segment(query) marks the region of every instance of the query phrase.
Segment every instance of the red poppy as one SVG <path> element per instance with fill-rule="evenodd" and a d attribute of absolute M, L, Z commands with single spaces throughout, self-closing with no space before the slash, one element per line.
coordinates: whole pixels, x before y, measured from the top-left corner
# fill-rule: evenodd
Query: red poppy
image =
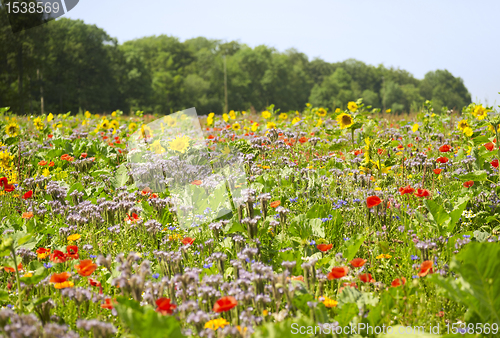
<path fill-rule="evenodd" d="M 384 151 L 383 149 L 378 149 L 377 152 L 379 155 L 382 155 Z"/>
<path fill-rule="evenodd" d="M 399 188 L 399 191 L 401 195 L 410 194 L 412 194 L 415 190 L 415 189 L 408 185 L 407 187 L 403 187 Z"/>
<path fill-rule="evenodd" d="M 74 266 L 76 268 L 78 273 L 82 276 L 89 276 L 97 269 L 97 265 L 93 263 L 91 259 L 80 260 L 80 264 Z"/>
<path fill-rule="evenodd" d="M 308 138 L 306 137 L 300 137 L 298 141 L 302 144 L 308 141 Z"/>
<path fill-rule="evenodd" d="M 363 152 L 362 148 L 361 150 L 355 150 L 354 152 L 355 156 L 359 155 L 363 153 Z"/>
<path fill-rule="evenodd" d="M 50 261 L 52 261 L 56 263 L 62 263 L 66 262 L 67 258 L 66 254 L 65 254 L 61 251 L 57 250 L 53 250 L 55 251 L 50 255 Z"/>
<path fill-rule="evenodd" d="M 319 244 L 318 246 L 317 244 L 317 249 L 323 252 L 326 252 L 330 250 L 331 248 L 332 250 L 333 244 Z"/>
<path fill-rule="evenodd" d="M 413 147 L 413 143 L 412 145 L 411 143 L 406 146 L 410 148 Z"/>
<path fill-rule="evenodd" d="M 170 299 L 166 298 L 158 298 L 160 299 L 156 300 L 156 304 L 157 306 L 156 311 L 159 312 L 164 315 L 167 314 L 171 315 L 176 308 L 177 306 L 174 304 L 172 304 Z"/>
<path fill-rule="evenodd" d="M 430 273 L 432 274 L 433 272 L 432 265 L 433 267 L 433 262 L 429 260 L 427 260 L 422 263 L 420 267 L 420 271 L 418 274 L 418 276 L 423 277 Z"/>
<path fill-rule="evenodd" d="M 347 275 L 348 271 L 348 267 L 334 267 L 327 277 L 330 280 L 335 279 L 339 279 Z"/>
<path fill-rule="evenodd" d="M 78 259 L 79 257 L 78 251 L 78 247 L 75 245 L 68 245 L 67 248 L 67 257 L 74 259 Z"/>
<path fill-rule="evenodd" d="M 463 183 L 463 186 L 467 188 L 468 188 L 474 185 L 474 181 L 467 181 Z"/>
<path fill-rule="evenodd" d="M 0 177 L 0 187 L 4 187 L 4 189 L 6 192 L 10 192 L 14 190 L 15 189 L 14 185 L 8 184 L 8 179 L 6 177 L 2 177 L 1 179 Z"/>
<path fill-rule="evenodd" d="M 97 280 L 93 278 L 89 278 L 88 280 L 91 286 L 98 287 L 102 286 L 101 285 L 101 283 Z"/>
<path fill-rule="evenodd" d="M 278 200 L 276 201 L 274 201 L 270 203 L 270 206 L 273 208 L 279 207 L 278 206 L 282 203 Z"/>
<path fill-rule="evenodd" d="M 15 272 L 15 268 L 10 267 L 6 266 L 3 267 L 5 271 L 10 272 Z M 17 271 L 22 271 L 23 269 L 22 263 L 19 263 L 17 269 L 19 270 Z"/>
<path fill-rule="evenodd" d="M 442 169 L 434 169 L 433 172 L 438 175 L 442 172 Z"/>
<path fill-rule="evenodd" d="M 363 264 L 365 264 L 367 260 L 365 260 L 361 258 L 356 258 L 352 260 L 351 260 L 350 264 L 354 267 L 361 267 L 365 265 Z"/>
<path fill-rule="evenodd" d="M 52 161 L 50 162 L 49 162 L 48 166 L 51 167 L 55 166 L 54 165 L 54 162 Z"/>
<path fill-rule="evenodd" d="M 446 144 L 444 145 L 442 145 L 439 149 L 440 152 L 449 152 L 451 150 L 451 146 Z"/>
<path fill-rule="evenodd" d="M 376 281 L 372 278 L 371 274 L 367 273 L 364 274 L 361 274 L 358 276 L 361 281 L 365 283 L 374 282 Z"/>
<path fill-rule="evenodd" d="M 494 148 L 494 144 L 491 142 L 484 144 L 485 148 L 490 151 L 492 151 Z"/>
<path fill-rule="evenodd" d="M 193 238 L 187 237 L 183 239 L 182 242 L 185 245 L 192 245 L 195 239 Z"/>
<path fill-rule="evenodd" d="M 391 285 L 392 287 L 396 287 L 406 284 L 406 278 L 404 277 L 400 277 L 402 278 L 396 278 L 396 279 L 392 281 Z"/>
<path fill-rule="evenodd" d="M 82 158 L 86 158 L 88 156 L 87 153 L 83 153 L 79 156 Z"/>
<path fill-rule="evenodd" d="M 49 134 L 48 137 L 50 139 L 54 136 L 51 134 Z"/>
<path fill-rule="evenodd" d="M 228 311 L 237 306 L 238 302 L 237 301 L 234 297 L 230 296 L 225 296 L 227 297 L 223 297 L 216 301 L 216 302 L 213 307 L 213 311 L 219 313 Z"/>
<path fill-rule="evenodd" d="M 53 274 L 50 279 L 49 282 L 54 283 L 62 283 L 68 280 L 71 275 L 67 272 L 63 272 L 58 274 Z"/>
<path fill-rule="evenodd" d="M 420 197 L 428 197 L 430 196 L 430 192 L 426 189 L 421 189 L 419 188 L 415 194 L 415 196 Z"/>
<path fill-rule="evenodd" d="M 380 198 L 377 196 L 369 196 L 366 201 L 368 209 L 378 205 L 382 202 Z"/>
<path fill-rule="evenodd" d="M 38 248 L 36 251 L 37 254 L 43 254 L 48 253 L 52 250 L 48 249 L 41 247 L 42 248 Z"/>
<path fill-rule="evenodd" d="M 112 309 L 114 308 L 112 303 L 112 299 L 108 298 L 106 298 L 105 301 L 105 303 L 101 304 L 101 308 L 108 309 Z"/>
<path fill-rule="evenodd" d="M 22 197 L 22 198 L 26 200 L 27 199 L 31 198 L 33 194 L 33 192 L 34 191 L 30 190 L 29 191 L 25 193 Z"/>
<path fill-rule="evenodd" d="M 39 162 L 38 165 L 43 166 L 45 166 L 47 163 L 47 161 L 43 160 Z"/>
<path fill-rule="evenodd" d="M 443 164 L 448 162 L 450 160 L 446 157 L 440 157 L 436 159 L 436 161 Z"/>
<path fill-rule="evenodd" d="M 495 167 L 496 168 L 500 167 L 499 166 L 499 160 L 497 159 L 495 159 L 490 162 L 491 166 Z"/>

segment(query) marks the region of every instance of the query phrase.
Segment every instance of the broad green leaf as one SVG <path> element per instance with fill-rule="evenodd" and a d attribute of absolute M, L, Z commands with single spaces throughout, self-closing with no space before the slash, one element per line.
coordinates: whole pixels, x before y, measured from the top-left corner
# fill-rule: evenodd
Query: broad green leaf
<path fill-rule="evenodd" d="M 352 238 L 347 241 L 343 244 L 344 249 L 342 250 L 343 256 L 347 261 L 351 261 L 355 256 L 359 250 L 365 239 L 365 237 L 361 235 L 358 234 L 357 236 Z"/>
<path fill-rule="evenodd" d="M 312 235 L 317 237 L 324 238 L 325 236 L 325 231 L 323 226 L 323 222 L 319 219 L 310 219 L 309 222 L 311 226 L 312 231 Z"/>
<path fill-rule="evenodd" d="M 344 305 L 339 313 L 335 318 L 336 321 L 338 321 L 339 325 L 343 327 L 349 325 L 349 324 L 354 317 L 359 313 L 359 309 L 357 304 L 355 303 L 348 303 Z"/>
<path fill-rule="evenodd" d="M 487 178 L 487 172 L 483 170 L 478 170 L 471 173 L 469 173 L 465 175 L 460 176 L 460 180 L 465 181 L 485 181 Z"/>
<path fill-rule="evenodd" d="M 0 289 L 0 301 L 7 301 L 9 300 L 9 296 L 8 292 L 2 289 Z"/>
<path fill-rule="evenodd" d="M 113 186 L 114 188 L 118 188 L 124 186 L 125 186 L 129 179 L 128 170 L 124 164 L 122 164 L 118 169 L 112 181 Z"/>
<path fill-rule="evenodd" d="M 450 264 L 450 269 L 460 275 L 460 278 L 449 277 L 445 278 L 436 274 L 429 276 L 432 281 L 446 290 L 448 294 L 449 298 L 462 303 L 479 315 L 483 323 L 496 323 L 500 324 L 500 283 L 498 279 L 498 271 L 500 271 L 500 246 L 496 243 L 483 243 L 471 242 L 462 251 L 453 258 Z"/>
<path fill-rule="evenodd" d="M 444 227 L 445 222 L 449 222 L 450 218 L 450 217 L 444 208 L 440 205 L 431 200 L 426 200 L 425 203 L 431 215 L 431 220 L 433 220 L 437 226 L 440 233 L 442 233 L 443 225 Z"/>
<path fill-rule="evenodd" d="M 359 308 L 366 305 L 370 305 L 374 306 L 378 304 L 378 299 L 374 297 L 371 293 L 359 292 L 361 291 L 351 287 L 347 287 L 342 290 L 337 300 L 338 302 L 337 306 L 342 309 L 344 305 L 350 303 L 356 303 Z"/>

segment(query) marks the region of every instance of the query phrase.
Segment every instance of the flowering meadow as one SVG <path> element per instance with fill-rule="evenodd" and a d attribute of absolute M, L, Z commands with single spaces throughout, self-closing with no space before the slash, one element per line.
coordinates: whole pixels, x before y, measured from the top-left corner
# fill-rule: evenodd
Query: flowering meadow
<path fill-rule="evenodd" d="M 191 136 L 161 137 L 183 122 L 169 116 L 127 115 L 119 110 L 102 116 L 88 112 L 21 117 L 10 113 L 8 108 L 0 109 L 0 252 L 0 336 L 11 337 L 336 337 L 388 337 L 399 328 L 422 327 L 426 329 L 404 337 L 457 336 L 498 336 L 500 321 L 500 247 L 498 243 L 500 199 L 498 128 L 500 116 L 494 108 L 472 103 L 460 113 L 435 109 L 428 100 L 418 114 L 395 116 L 390 112 L 364 105 L 361 99 L 335 111 L 308 105 L 301 111 L 283 112 L 271 105 L 263 113 L 235 111 L 220 115 L 199 116 L 204 146 L 212 153 L 234 149 L 245 182 L 222 187 L 230 203 L 222 213 L 219 202 L 209 198 L 195 201 L 202 209 L 180 208 L 171 185 L 161 190 L 138 180 L 138 170 L 129 159 L 137 147 L 130 147 L 133 134 L 146 144 L 151 161 L 142 161 L 146 167 L 163 155 L 161 175 L 180 175 L 186 184 L 183 188 L 209 193 L 217 185 L 202 175 L 193 152 L 201 143 Z M 161 120 L 161 131 L 149 126 Z M 356 327 L 355 331 L 338 330 L 347 326 Z M 183 212 L 193 215 L 187 224 Z"/>

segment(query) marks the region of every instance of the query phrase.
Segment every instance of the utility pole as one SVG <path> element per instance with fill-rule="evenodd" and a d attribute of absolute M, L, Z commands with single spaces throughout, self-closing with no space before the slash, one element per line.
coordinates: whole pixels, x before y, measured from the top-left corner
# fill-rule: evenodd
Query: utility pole
<path fill-rule="evenodd" d="M 228 112 L 228 100 L 227 83 L 227 79 L 226 60 L 226 55 L 223 56 L 224 60 L 224 92 L 225 100 L 224 109 L 223 113 L 227 114 Z"/>

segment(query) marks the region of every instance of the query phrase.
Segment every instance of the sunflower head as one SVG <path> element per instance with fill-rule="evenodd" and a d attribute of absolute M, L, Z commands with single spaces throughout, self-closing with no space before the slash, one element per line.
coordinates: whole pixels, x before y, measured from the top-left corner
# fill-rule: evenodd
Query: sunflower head
<path fill-rule="evenodd" d="M 355 112 L 358 108 L 358 105 L 354 102 L 352 101 L 348 103 L 348 108 L 351 112 Z"/>
<path fill-rule="evenodd" d="M 178 136 L 168 144 L 170 149 L 181 153 L 185 153 L 185 152 L 189 147 L 189 143 L 190 139 L 188 136 L 184 136 L 180 137 Z"/>
<path fill-rule="evenodd" d="M 462 120 L 460 121 L 459 122 L 457 126 L 458 128 L 459 129 L 463 131 L 464 131 L 466 127 L 467 129 L 469 126 L 469 125 L 467 121 L 468 120 Z"/>
<path fill-rule="evenodd" d="M 10 122 L 5 128 L 5 132 L 11 137 L 14 137 L 18 135 L 20 130 L 19 125 L 14 121 Z"/>
<path fill-rule="evenodd" d="M 323 117 L 327 115 L 327 111 L 323 108 L 319 108 L 316 113 L 318 116 Z"/>
<path fill-rule="evenodd" d="M 232 125 L 232 129 L 236 131 L 241 129 L 241 127 L 239 123 L 237 122 L 236 122 Z"/>
<path fill-rule="evenodd" d="M 349 127 L 353 125 L 354 124 L 354 120 L 352 116 L 349 114 L 343 113 L 338 116 L 337 117 L 336 119 L 339 125 L 340 129 L 344 129 Z"/>

